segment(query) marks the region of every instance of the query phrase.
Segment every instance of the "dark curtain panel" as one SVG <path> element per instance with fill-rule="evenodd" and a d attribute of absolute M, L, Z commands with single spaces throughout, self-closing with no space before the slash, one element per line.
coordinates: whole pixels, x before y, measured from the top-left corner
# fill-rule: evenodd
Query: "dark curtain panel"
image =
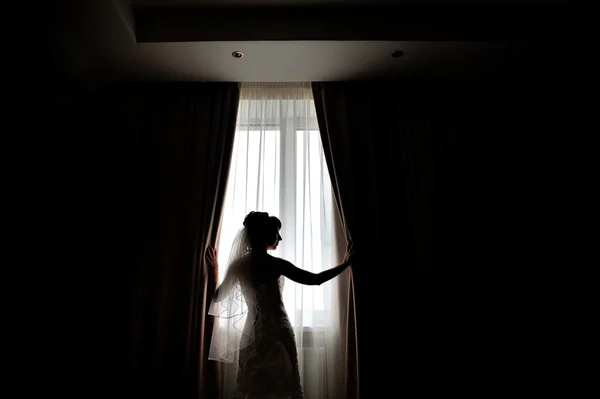
<path fill-rule="evenodd" d="M 347 234 L 351 236 L 359 256 L 353 270 L 352 314 L 356 322 L 356 348 L 350 348 L 350 360 L 358 359 L 358 384 L 350 380 L 348 397 L 358 397 L 353 390 L 359 385 L 359 396 L 366 399 L 381 389 L 391 393 L 394 389 L 408 392 L 434 377 L 440 386 L 446 384 L 443 373 L 432 373 L 446 357 L 437 352 L 445 347 L 442 342 L 461 336 L 456 331 L 458 321 L 466 311 L 463 295 L 477 291 L 464 278 L 478 256 L 478 198 L 471 150 L 473 121 L 467 109 L 452 102 L 438 101 L 427 92 L 398 85 L 339 83 L 315 83 L 313 87 L 320 128 L 327 159 Z M 450 347 L 460 346 L 460 341 L 455 341 Z M 349 363 L 350 370 L 357 365 Z"/>
<path fill-rule="evenodd" d="M 120 169 L 111 174 L 114 195 L 108 200 L 119 216 L 114 227 L 113 241 L 119 264 L 115 309 L 108 319 L 112 322 L 119 318 L 112 329 L 113 340 L 121 349 L 110 348 L 115 357 L 119 384 L 128 394 L 136 396 L 183 398 L 218 398 L 218 364 L 207 360 L 212 319 L 207 314 L 207 303 L 217 283 L 216 276 L 208 272 L 204 262 L 204 251 L 208 245 L 215 245 L 232 151 L 239 97 L 238 84 L 211 84 L 134 85 L 114 90 L 102 99 L 103 103 L 111 103 L 108 126 L 104 133 L 118 150 L 113 150 L 106 168 Z"/>
<path fill-rule="evenodd" d="M 345 112 L 344 103 L 327 104 L 325 101 L 323 85 L 319 83 L 313 83 L 313 92 L 317 115 L 324 153 L 330 175 L 334 195 L 346 243 L 350 246 L 354 246 L 353 233 L 356 232 L 358 242 L 363 242 L 361 236 L 362 230 L 358 229 L 361 201 L 357 196 L 361 193 L 360 183 L 369 180 L 363 175 L 363 181 L 354 178 L 364 171 L 360 169 L 360 163 L 353 160 L 352 156 L 356 151 L 356 146 L 361 145 L 344 133 L 345 125 L 343 120 L 333 120 L 329 119 L 338 112 Z M 347 301 L 348 305 L 347 314 L 340 320 L 346 323 L 346 351 L 347 361 L 344 369 L 346 389 L 346 399 L 359 398 L 359 349 L 357 337 L 357 329 L 355 295 L 355 278 L 358 262 L 353 267 L 347 292 L 340 295 L 348 295 Z M 342 125 L 333 126 L 329 125 L 340 121 Z M 341 107 L 334 111 L 329 109 L 336 106 Z M 333 115 L 329 115 L 328 110 Z"/>

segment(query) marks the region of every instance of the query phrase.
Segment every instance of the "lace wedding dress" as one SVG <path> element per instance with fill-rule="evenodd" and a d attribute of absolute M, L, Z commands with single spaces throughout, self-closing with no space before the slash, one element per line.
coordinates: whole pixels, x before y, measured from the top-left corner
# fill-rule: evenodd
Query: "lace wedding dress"
<path fill-rule="evenodd" d="M 244 231 L 238 233 L 238 248 L 234 248 L 223 282 L 218 289 L 218 295 L 213 300 L 208 314 L 216 316 L 209 355 L 209 359 L 218 361 L 231 362 L 238 358 L 237 385 L 233 399 L 305 399 L 300 379 L 297 350 L 294 333 L 283 303 L 282 294 L 284 277 L 278 275 L 273 258 L 267 255 L 257 258 L 244 251 Z"/>

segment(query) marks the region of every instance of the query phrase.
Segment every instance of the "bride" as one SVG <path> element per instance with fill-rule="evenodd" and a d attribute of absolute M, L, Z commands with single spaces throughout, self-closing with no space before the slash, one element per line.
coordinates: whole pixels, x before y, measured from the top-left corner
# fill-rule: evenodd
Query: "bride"
<path fill-rule="evenodd" d="M 282 292 L 284 277 L 305 285 L 319 285 L 337 276 L 351 264 L 351 253 L 347 253 L 342 264 L 317 274 L 306 271 L 283 259 L 271 256 L 267 251 L 276 249 L 282 239 L 280 235 L 281 221 L 265 212 L 249 212 L 233 243 L 224 279 L 213 295 L 208 314 L 221 318 L 215 321 L 208 359 L 225 362 L 234 362 L 235 355 L 239 355 L 235 399 L 265 399 L 304 398 L 300 377 L 294 333 L 283 303 Z M 207 261 L 211 267 L 217 268 L 217 257 L 215 248 L 208 248 Z"/>

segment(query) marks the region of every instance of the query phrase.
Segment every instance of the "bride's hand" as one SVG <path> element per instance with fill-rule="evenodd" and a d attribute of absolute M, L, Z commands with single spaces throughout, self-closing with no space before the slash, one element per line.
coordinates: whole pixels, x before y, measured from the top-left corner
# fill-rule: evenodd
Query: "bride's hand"
<path fill-rule="evenodd" d="M 205 255 L 208 266 L 212 269 L 216 271 L 218 268 L 218 256 L 217 249 L 211 246 L 209 246 L 206 250 Z"/>
<path fill-rule="evenodd" d="M 346 253 L 343 261 L 345 265 L 346 264 L 351 265 L 355 257 L 355 253 L 354 249 L 350 248 Z"/>

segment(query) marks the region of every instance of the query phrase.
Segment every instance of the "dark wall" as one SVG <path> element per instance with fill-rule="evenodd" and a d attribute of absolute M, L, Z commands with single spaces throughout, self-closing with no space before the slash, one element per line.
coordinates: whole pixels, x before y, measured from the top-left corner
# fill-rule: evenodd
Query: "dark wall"
<path fill-rule="evenodd" d="M 576 168 L 576 157 L 582 150 L 579 138 L 583 129 L 584 103 L 572 81 L 555 77 L 551 79 L 529 79 L 503 84 L 488 83 L 460 91 L 474 94 L 461 113 L 471 130 L 475 177 L 480 214 L 478 239 L 471 244 L 479 245 L 479 255 L 469 264 L 453 264 L 435 279 L 433 305 L 442 309 L 425 328 L 430 330 L 417 340 L 419 347 L 440 349 L 435 343 L 437 338 L 444 337 L 444 350 L 427 354 L 447 367 L 431 375 L 466 386 L 468 380 L 473 380 L 472 389 L 508 389 L 519 387 L 547 392 L 566 387 L 558 381 L 568 381 L 565 364 L 568 345 L 565 338 L 575 326 L 570 307 L 571 273 L 576 256 L 573 251 L 577 246 L 572 218 L 580 200 L 577 184 L 581 171 Z"/>
<path fill-rule="evenodd" d="M 94 397 L 115 388 L 114 369 L 120 343 L 113 327 L 118 319 L 118 272 L 123 265 L 120 222 L 125 211 L 119 203 L 122 163 L 118 144 L 111 135 L 107 103 L 103 99 L 112 84 L 103 73 L 103 65 L 78 33 L 78 2 L 62 1 L 41 7 L 40 43 L 41 87 L 27 103 L 27 121 L 32 133 L 32 148 L 39 148 L 30 156 L 35 159 L 35 213 L 40 215 L 35 224 L 35 247 L 44 250 L 43 262 L 34 261 L 36 274 L 29 277 L 40 284 L 40 312 L 36 312 L 36 326 L 42 326 L 37 339 L 43 343 L 45 359 L 57 359 L 41 371 L 39 378 L 48 379 L 45 391 L 56 390 L 66 396 L 73 394 Z"/>

